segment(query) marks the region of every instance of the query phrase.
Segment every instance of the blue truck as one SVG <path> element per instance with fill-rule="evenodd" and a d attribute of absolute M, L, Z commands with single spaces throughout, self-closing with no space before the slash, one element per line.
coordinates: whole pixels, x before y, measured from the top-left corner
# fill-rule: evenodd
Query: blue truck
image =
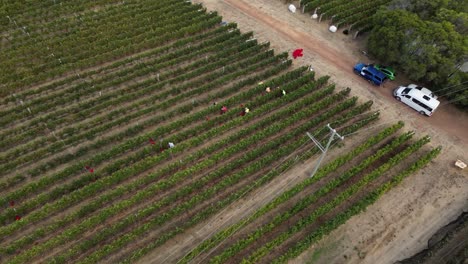
<path fill-rule="evenodd" d="M 354 72 L 367 80 L 375 85 L 379 86 L 380 85 L 387 79 L 387 76 L 372 65 L 370 64 L 368 65 L 363 63 L 359 63 L 354 66 Z"/>

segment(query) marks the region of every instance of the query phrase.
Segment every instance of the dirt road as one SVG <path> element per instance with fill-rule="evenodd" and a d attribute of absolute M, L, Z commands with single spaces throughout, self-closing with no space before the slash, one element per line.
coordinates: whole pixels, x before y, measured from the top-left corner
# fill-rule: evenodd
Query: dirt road
<path fill-rule="evenodd" d="M 370 62 L 360 52 L 363 47 L 363 41 L 355 41 L 350 37 L 340 33 L 332 34 L 327 31 L 327 22 L 317 23 L 304 14 L 290 14 L 283 1 L 261 0 L 197 0 L 210 10 L 218 11 L 225 21 L 236 22 L 243 32 L 252 31 L 259 42 L 270 41 L 271 45 L 277 52 L 290 51 L 296 48 L 304 48 L 304 57 L 294 60 L 293 67 L 311 65 L 319 75 L 330 75 L 335 83 L 340 87 L 351 87 L 353 94 L 358 96 L 363 100 L 373 100 L 375 107 L 381 110 L 382 123 L 393 123 L 400 119 L 406 122 L 406 129 L 415 130 L 418 135 L 429 134 L 432 138 L 432 145 L 443 145 L 443 153 L 432 165 L 406 180 L 398 187 L 388 193 L 365 212 L 351 219 L 293 262 L 304 263 L 312 259 L 319 263 L 391 263 L 410 256 L 419 251 L 426 246 L 428 238 L 439 228 L 457 217 L 463 209 L 468 211 L 468 171 L 460 171 L 453 167 L 454 160 L 458 158 L 468 160 L 468 114 L 459 112 L 449 105 L 442 106 L 431 118 L 424 117 L 393 99 L 390 91 L 398 85 L 407 82 L 401 78 L 382 87 L 372 86 L 351 71 L 353 66 L 358 61 Z M 176 238 L 177 247 L 186 249 L 195 246 L 215 230 L 243 214 L 234 211 L 223 216 L 218 215 L 207 225 L 194 228 L 192 233 L 188 232 Z M 245 207 L 251 209 L 252 203 L 256 204 L 268 199 L 269 194 L 256 192 L 255 196 L 247 197 L 230 208 Z M 144 262 L 159 262 L 165 248 L 141 260 Z M 304 172 L 305 168 L 296 168 L 282 178 L 298 179 L 300 174 Z M 167 263 L 178 259 L 175 252 L 173 256 L 163 258 Z M 284 184 L 278 181 L 271 184 Z"/>

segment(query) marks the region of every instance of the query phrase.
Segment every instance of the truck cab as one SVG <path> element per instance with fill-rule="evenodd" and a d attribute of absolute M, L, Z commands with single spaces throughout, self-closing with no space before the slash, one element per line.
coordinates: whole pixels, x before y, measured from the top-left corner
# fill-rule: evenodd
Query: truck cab
<path fill-rule="evenodd" d="M 387 78 L 387 76 L 372 65 L 368 65 L 363 63 L 359 63 L 354 66 L 354 72 L 367 80 L 375 85 L 380 86 Z"/>

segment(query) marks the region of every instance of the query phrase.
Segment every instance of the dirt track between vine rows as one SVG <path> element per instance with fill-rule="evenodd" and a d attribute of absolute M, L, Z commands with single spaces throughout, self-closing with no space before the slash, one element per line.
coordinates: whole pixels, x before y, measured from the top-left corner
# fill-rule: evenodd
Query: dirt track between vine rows
<path fill-rule="evenodd" d="M 431 145 L 443 145 L 443 152 L 431 165 L 407 179 L 399 186 L 388 193 L 365 212 L 351 219 L 298 258 L 292 263 L 305 263 L 313 259 L 318 263 L 391 263 L 415 254 L 427 245 L 427 239 L 441 227 L 455 218 L 464 210 L 468 210 L 468 171 L 457 170 L 453 165 L 456 159 L 468 160 L 468 114 L 459 111 L 450 105 L 442 105 L 431 118 L 424 117 L 393 99 L 390 91 L 397 86 L 410 82 L 399 76 L 395 82 L 386 84 L 382 87 L 372 86 L 351 71 L 353 66 L 357 61 L 370 62 L 370 59 L 361 54 L 365 41 L 338 33 L 332 34 L 327 30 L 327 22 L 318 23 L 300 12 L 295 14 L 289 13 L 283 1 L 259 0 L 197 0 L 210 10 L 217 11 L 227 22 L 236 22 L 243 32 L 254 31 L 254 35 L 260 42 L 269 41 L 276 52 L 291 51 L 297 48 L 304 48 L 304 56 L 294 61 L 293 67 L 311 65 L 319 75 L 330 75 L 338 87 L 352 87 L 352 95 L 357 95 L 362 100 L 373 100 L 375 108 L 380 110 L 383 124 L 395 123 L 398 119 L 406 123 L 405 130 L 414 130 L 418 138 L 428 134 L 432 137 Z M 280 180 L 273 182 L 266 187 L 264 193 L 259 191 L 231 206 L 232 211 L 225 210 L 211 220 L 176 238 L 176 247 L 183 251 L 194 247 L 217 229 L 239 219 L 250 212 L 261 203 L 269 200 L 275 191 L 281 190 L 304 177 L 309 168 L 303 165 L 294 169 Z M 176 261 L 184 252 L 165 252 L 171 257 L 162 256 L 164 248 L 143 258 L 140 262 Z M 337 153 L 330 153 L 329 160 Z M 358 136 L 355 140 L 362 140 L 362 136 Z M 351 145 L 357 142 L 347 142 Z"/>

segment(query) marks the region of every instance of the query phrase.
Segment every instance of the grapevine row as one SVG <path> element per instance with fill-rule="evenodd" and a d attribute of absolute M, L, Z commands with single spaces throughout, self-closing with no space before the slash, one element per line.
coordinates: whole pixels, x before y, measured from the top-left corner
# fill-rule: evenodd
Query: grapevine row
<path fill-rule="evenodd" d="M 425 155 L 420 158 L 409 167 L 401 172 L 390 181 L 378 187 L 378 189 L 370 193 L 344 212 L 331 219 L 314 232 L 308 235 L 303 241 L 299 242 L 286 253 L 273 261 L 274 264 L 285 263 L 289 259 L 296 257 L 305 250 L 310 247 L 310 245 L 314 243 L 324 236 L 344 223 L 353 216 L 365 210 L 370 205 L 377 201 L 381 196 L 401 182 L 405 178 L 422 168 L 435 158 L 437 157 L 441 150 L 441 148 L 437 147 Z"/>
<path fill-rule="evenodd" d="M 219 255 L 212 259 L 214 263 L 222 263 L 235 254 L 255 241 L 263 235 L 272 230 L 277 226 L 283 223 L 288 219 L 301 211 L 311 204 L 315 204 L 319 197 L 323 196 L 330 192 L 335 188 L 336 188 L 351 177 L 357 174 L 369 166 L 375 161 L 391 151 L 412 137 L 413 133 L 409 132 L 402 135 L 383 148 L 378 150 L 376 153 L 370 156 L 360 163 L 350 169 L 341 176 L 330 181 L 323 187 L 312 194 L 303 198 L 294 205 L 291 209 L 276 216 L 268 223 L 260 227 L 247 236 L 246 238 L 239 240 L 234 244 L 225 250 Z M 314 177 L 316 182 L 324 175 L 317 175 L 320 177 Z M 250 222 L 255 219 L 249 219 Z"/>
<path fill-rule="evenodd" d="M 99 90 L 107 93 L 106 88 L 120 85 L 120 84 L 148 74 L 152 72 L 157 72 L 167 67 L 173 66 L 190 59 L 199 57 L 205 53 L 214 51 L 221 50 L 219 45 L 224 42 L 228 45 L 238 44 L 252 36 L 251 32 L 237 37 L 239 34 L 238 30 L 229 32 L 224 30 L 221 26 L 222 31 L 213 31 L 217 36 L 192 47 L 187 47 L 180 50 L 176 50 L 166 51 L 165 49 L 152 51 L 151 53 L 145 53 L 145 57 L 157 55 L 161 52 L 166 53 L 144 63 L 139 63 L 130 68 L 125 68 L 121 70 L 112 72 L 103 76 L 97 76 L 90 81 L 82 82 L 65 89 L 62 91 L 28 101 L 23 106 L 19 106 L 2 112 L 2 115 L 9 116 L 0 124 L 8 124 L 16 119 L 23 118 L 29 118 L 30 114 L 25 109 L 25 107 L 31 107 L 35 113 L 43 113 L 42 111 L 51 109 L 68 101 L 73 101 L 82 100 L 84 95 L 96 94 Z M 102 68 L 100 71 L 93 71 L 79 76 L 85 79 L 102 72 Z M 152 83 L 145 81 L 144 84 L 140 84 L 133 88 L 143 87 Z M 132 60 L 124 62 L 127 63 L 134 61 L 141 61 L 141 57 L 136 57 Z M 48 93 L 55 87 L 49 84 L 46 88 Z M 122 62 L 114 63 L 113 67 L 121 66 Z M 15 98 L 23 98 L 24 100 L 25 95 L 16 95 Z M 121 92 L 130 92 L 130 89 L 124 88 Z M 201 36 L 206 37 L 211 37 L 209 34 Z M 29 127 L 37 123 L 28 124 Z M 65 81 L 69 83 L 70 79 Z M 62 82 L 56 82 L 57 85 Z M 48 119 L 42 118 L 44 121 Z"/>
<path fill-rule="evenodd" d="M 161 186 L 165 186 L 167 184 L 163 184 L 163 182 Z M 232 142 L 230 141 L 225 141 L 228 142 Z M 184 175 L 186 174 L 182 174 L 180 175 Z M 158 185 L 154 185 L 152 186 L 156 186 Z M 223 144 L 225 144 L 224 142 Z M 182 145 L 181 147 L 183 147 Z M 200 164 L 199 166 L 201 166 Z M 219 148 L 219 147 L 218 146 L 218 148 Z M 208 161 L 207 160 L 207 162 L 208 162 Z M 78 196 L 79 198 L 79 195 Z"/>
<path fill-rule="evenodd" d="M 182 226 L 178 225 L 176 229 L 166 233 L 162 234 L 156 241 L 152 241 L 151 243 L 140 250 L 131 254 L 123 261 L 126 263 L 130 263 L 149 252 L 151 250 L 159 246 L 163 243 L 168 239 L 176 234 L 181 232 L 199 222 L 206 219 L 214 213 L 216 212 L 215 209 L 206 209 L 208 210 L 197 213 L 195 217 L 194 215 L 189 222 L 184 222 Z M 269 181 L 273 177 L 280 174 L 289 169 L 291 165 L 296 161 L 294 160 L 288 160 L 283 163 L 277 168 L 274 170 L 269 171 L 269 172 L 257 181 L 239 190 L 226 199 L 228 203 L 244 195 L 254 187 L 261 185 Z M 369 118 L 367 118 L 361 122 L 357 123 L 354 127 L 347 131 L 351 133 L 362 127 L 375 120 L 376 115 L 373 115 Z M 309 138 L 301 138 L 300 140 L 296 140 L 293 144 L 293 150 L 304 144 Z M 305 159 L 305 157 L 309 157 L 314 154 L 316 154 L 316 150 L 308 153 L 308 155 L 303 155 Z M 224 200 L 223 202 L 219 207 L 225 206 Z"/>
<path fill-rule="evenodd" d="M 199 245 L 178 262 L 183 263 L 187 263 L 195 257 L 229 237 L 237 230 L 277 207 L 299 193 L 307 187 L 316 182 L 322 178 L 335 171 L 341 166 L 351 161 L 352 159 L 396 132 L 403 127 L 403 123 L 400 122 L 381 131 L 381 132 L 367 140 L 366 142 L 352 150 L 348 153 L 339 157 L 333 161 L 327 164 L 320 169 L 313 178 L 309 178 L 303 182 L 286 191 L 269 203 L 258 210 L 251 216 L 219 232 L 211 238 Z"/>
<path fill-rule="evenodd" d="M 142 53 L 130 56 L 130 57 L 113 62 L 106 66 L 101 67 L 97 69 L 87 71 L 78 75 L 70 76 L 59 81 L 54 81 L 53 83 L 42 86 L 40 88 L 32 90 L 27 90 L 8 97 L 1 103 L 4 104 L 15 101 L 18 99 L 26 100 L 33 96 L 38 97 L 46 91 L 55 91 L 61 88 L 67 88 L 70 83 L 72 83 L 81 78 L 89 78 L 95 76 L 99 79 L 99 74 L 107 71 L 114 70 L 119 67 L 129 64 L 132 64 L 141 60 L 148 56 L 162 55 L 168 52 L 171 53 L 174 49 L 178 49 L 190 44 L 196 43 L 204 39 L 209 38 L 213 35 L 224 34 L 228 31 L 235 31 L 237 25 L 230 23 L 223 27 L 213 27 L 207 28 L 201 33 L 194 35 L 185 36 L 172 42 L 162 44 Z M 96 81 L 94 77 L 92 81 Z"/>
<path fill-rule="evenodd" d="M 18 164 L 25 164 L 25 161 L 33 162 L 35 160 L 30 158 L 33 157 L 44 158 L 46 154 L 52 154 L 60 147 L 64 148 L 67 145 L 72 143 L 76 144 L 78 139 L 90 139 L 90 136 L 94 137 L 98 136 L 100 131 L 104 131 L 116 125 L 124 123 L 122 120 L 129 120 L 137 117 L 140 115 L 131 115 L 112 122 L 108 122 L 101 126 L 94 126 L 92 130 L 84 132 L 87 132 L 80 135 L 76 133 L 77 131 L 70 126 L 67 130 L 69 134 L 71 129 L 74 135 L 63 141 L 57 142 L 46 149 L 42 149 L 42 154 L 37 154 L 38 146 L 31 143 L 26 146 L 26 148 L 33 148 L 37 150 L 21 157 L 17 158 L 14 163 L 5 164 L 0 168 L 5 174 L 9 169 L 16 168 Z M 246 55 L 257 53 L 265 46 L 252 45 L 251 47 L 247 46 L 237 48 L 221 53 L 220 56 L 226 56 L 218 62 L 208 63 L 205 62 L 205 66 L 199 67 L 199 63 L 204 63 L 204 61 L 195 62 L 190 67 L 198 70 L 188 73 L 194 77 L 202 75 L 202 73 L 211 71 L 220 67 L 229 61 L 233 63 L 238 62 L 232 66 L 235 66 L 243 61 L 237 62 L 237 59 L 246 58 L 250 57 Z M 140 105 L 147 104 L 150 102 L 161 101 L 165 99 L 169 96 L 175 94 L 174 89 L 166 91 L 162 89 L 160 93 L 145 99 L 137 103 Z M 141 113 L 146 113 L 160 109 L 161 104 L 167 104 L 168 100 L 144 109 Z M 172 101 L 176 100 L 180 101 L 182 98 L 195 95 L 194 94 L 193 90 L 170 99 Z M 191 88 L 192 84 L 202 83 L 203 79 L 199 80 L 195 80 L 183 87 L 177 88 L 181 92 L 185 89 Z M 227 74 L 236 69 L 236 68 L 228 66 L 224 73 Z M 109 105 L 113 105 L 117 103 L 115 99 L 106 103 Z M 119 101 L 130 98 L 130 95 L 120 97 Z M 137 108 L 127 105 L 125 109 L 127 110 Z M 7 153 L 4 157 L 15 157 L 11 153 Z M 86 111 L 81 111 L 79 115 L 87 116 Z M 253 58 L 254 61 L 259 59 L 261 55 L 258 55 Z M 115 119 L 115 113 L 113 112 L 110 116 Z M 89 111 L 93 111 L 95 109 L 87 107 Z M 23 149 L 18 150 L 23 152 L 28 149 Z M 80 107 L 86 106 L 83 103 Z M 242 48 L 247 48 L 243 52 Z M 162 82 L 159 86 L 164 85 Z M 100 122 L 103 122 L 102 117 Z M 53 117 L 51 122 L 53 122 Z M 105 130 L 102 129 L 103 126 Z"/>
<path fill-rule="evenodd" d="M 213 109 L 208 109 L 200 111 L 193 115 L 190 115 L 175 122 L 171 123 L 167 126 L 160 127 L 154 131 L 133 138 L 123 143 L 118 146 L 112 147 L 109 151 L 100 153 L 94 156 L 91 160 L 85 161 L 81 161 L 50 177 L 42 177 L 38 182 L 30 183 L 23 188 L 6 195 L 3 200 L 7 201 L 13 199 L 18 199 L 25 196 L 29 193 L 36 192 L 33 190 L 42 190 L 46 187 L 58 181 L 64 177 L 69 177 L 73 173 L 80 173 L 86 164 L 99 164 L 99 161 L 104 161 L 114 156 L 118 153 L 122 153 L 148 141 L 148 138 L 154 137 L 158 137 L 183 126 L 191 123 L 197 120 L 203 120 L 206 116 L 213 112 Z M 236 73 L 238 75 L 244 74 L 258 67 L 265 66 L 265 63 L 244 68 L 242 72 Z M 232 97 L 225 103 L 235 102 L 253 93 L 244 93 L 238 96 Z M 138 133 L 141 127 L 137 126 L 132 128 L 131 129 L 132 133 Z M 68 155 L 61 158 L 62 160 L 66 158 L 69 159 L 76 158 L 76 155 Z M 209 88 L 216 84 L 215 82 L 208 84 L 205 88 Z M 101 140 L 97 142 L 98 145 L 109 141 L 107 140 Z M 85 151 L 78 151 L 77 155 L 83 155 Z M 235 92 L 235 89 L 231 89 L 226 93 Z M 119 137 L 129 136 L 124 133 Z M 114 138 L 111 140 L 119 140 L 122 138 Z M 283 67 L 287 65 L 280 64 L 279 67 Z M 273 62 L 279 58 L 272 58 Z M 250 82 L 254 82 L 256 80 L 250 80 Z M 57 192 L 62 195 L 62 191 Z M 190 109 L 194 106 L 189 105 Z M 48 195 L 54 195 L 53 192 Z M 245 84 L 241 83 L 241 87 Z M 259 93 L 257 89 L 257 94 Z"/>
<path fill-rule="evenodd" d="M 286 109 L 278 112 L 264 120 L 257 122 L 253 125 L 221 142 L 215 144 L 207 149 L 201 150 L 184 159 L 184 164 L 190 164 L 204 156 L 212 153 L 225 143 L 227 140 L 234 141 L 238 141 L 241 137 L 266 126 L 266 125 L 292 113 L 333 91 L 333 87 L 331 87 L 295 103 Z M 87 205 L 72 216 L 60 221 L 57 227 L 63 227 L 66 219 L 68 221 L 74 220 L 90 213 L 94 210 L 100 208 L 105 203 L 128 192 L 141 189 L 151 183 L 156 179 L 161 178 L 163 175 L 171 173 L 175 168 L 179 168 L 181 165 L 172 163 L 156 173 L 151 174 L 140 180 L 136 180 L 131 185 L 120 186 L 109 193 L 101 193 L 99 199 Z M 280 105 L 294 100 L 303 96 L 307 93 L 314 90 L 311 85 L 307 85 L 296 93 L 291 94 L 284 103 L 283 100 L 277 100 L 270 103 L 259 106 L 255 111 L 260 115 L 274 109 Z M 240 119 L 234 119 L 227 122 L 221 127 L 213 129 L 209 134 L 214 135 L 218 134 L 253 118 L 253 115 L 244 117 L 244 120 Z M 199 136 L 192 141 L 198 142 L 206 140 L 207 136 Z M 315 86 L 321 86 L 320 82 L 315 82 Z M 44 232 L 39 229 L 36 233 L 42 234 Z"/>
<path fill-rule="evenodd" d="M 156 42 L 162 42 L 181 37 L 185 35 L 197 32 L 204 28 L 220 23 L 220 19 L 215 12 L 200 17 L 187 19 L 187 24 L 183 25 L 179 23 L 176 28 L 164 28 L 165 34 L 152 34 L 148 36 L 142 34 L 139 39 L 122 38 L 120 41 L 116 41 L 114 46 L 109 46 L 105 45 L 100 48 L 97 44 L 92 51 L 95 55 L 87 54 L 78 54 L 83 58 L 75 57 L 73 64 L 71 58 L 65 60 L 61 63 L 61 59 L 50 65 L 49 70 L 45 71 L 45 64 L 35 68 L 35 75 L 29 75 L 18 80 L 18 75 L 22 75 L 22 73 L 15 73 L 15 75 L 7 75 L 12 73 L 6 72 L 4 78 L 2 78 L 4 82 L 10 83 L 8 90 L 2 90 L 2 94 L 9 92 L 9 89 L 15 89 L 33 82 L 37 82 L 46 78 L 60 75 L 72 69 L 88 67 L 105 62 L 106 60 L 119 58 L 124 54 L 134 53 L 148 48 Z M 205 14 L 202 12 L 194 11 L 196 13 Z M 131 40 L 134 45 L 129 45 Z"/>
<path fill-rule="evenodd" d="M 336 196 L 332 201 L 321 206 L 312 213 L 298 221 L 295 225 L 289 228 L 288 231 L 279 235 L 274 239 L 258 249 L 252 254 L 248 258 L 244 259 L 246 263 L 254 263 L 259 261 L 262 257 L 288 239 L 288 238 L 304 229 L 307 226 L 316 221 L 318 217 L 325 214 L 333 209 L 349 198 L 378 177 L 399 163 L 404 159 L 419 149 L 425 144 L 429 142 L 429 137 L 424 137 L 411 145 L 401 152 L 391 158 L 385 163 L 366 175 L 356 183 L 349 187 L 341 193 Z M 294 208 L 288 212 L 294 213 Z M 290 216 L 286 211 L 286 217 Z M 302 203 L 303 201 L 298 202 Z"/>
<path fill-rule="evenodd" d="M 120 249 L 118 248 L 127 243 L 144 233 L 147 229 L 152 228 L 156 225 L 162 225 L 159 221 L 163 220 L 168 215 L 164 214 L 164 216 L 152 218 L 151 223 L 133 230 L 132 234 L 128 234 L 116 240 L 112 243 L 107 245 L 101 250 L 99 250 L 89 255 L 82 263 L 90 263 L 98 260 L 112 252 Z M 236 187 L 236 193 L 223 200 L 223 202 L 212 205 L 202 211 L 197 211 L 196 216 L 193 217 L 194 221 L 186 223 L 188 227 L 207 217 L 222 208 L 220 204 L 224 207 L 238 197 L 241 192 L 251 191 L 253 187 L 245 188 Z M 177 212 L 183 208 L 189 209 L 193 207 L 195 203 L 201 202 L 196 197 L 209 194 L 213 195 L 221 190 L 225 189 L 227 186 L 231 186 L 235 183 L 232 178 L 226 178 L 227 182 L 222 183 L 193 198 L 187 203 L 173 209 L 173 212 Z M 249 165 L 246 169 L 241 172 L 245 173 L 253 173 L 252 169 L 260 169 L 267 165 L 262 161 L 256 165 Z M 301 129 L 297 131 L 296 136 L 292 135 L 288 135 L 285 137 L 296 137 L 301 134 L 306 130 L 311 128 L 301 127 Z M 153 246 L 159 245 L 169 238 L 171 237 L 169 235 L 159 239 Z M 271 161 L 278 161 L 278 156 L 273 154 L 265 157 Z M 181 227 L 177 226 L 176 230 L 168 232 L 173 235 L 183 230 Z M 278 148 L 285 140 L 280 138 L 274 142 Z M 235 178 L 241 179 L 245 177 L 244 174 L 238 175 L 234 174 Z M 295 148 L 297 148 L 298 144 L 294 144 Z M 261 178 L 263 184 L 265 179 Z M 273 144 L 273 142 L 268 144 L 268 145 Z M 256 156 L 251 156 L 250 159 Z M 288 155 L 286 153 L 282 155 Z M 164 231 L 165 234 L 168 231 Z"/>

